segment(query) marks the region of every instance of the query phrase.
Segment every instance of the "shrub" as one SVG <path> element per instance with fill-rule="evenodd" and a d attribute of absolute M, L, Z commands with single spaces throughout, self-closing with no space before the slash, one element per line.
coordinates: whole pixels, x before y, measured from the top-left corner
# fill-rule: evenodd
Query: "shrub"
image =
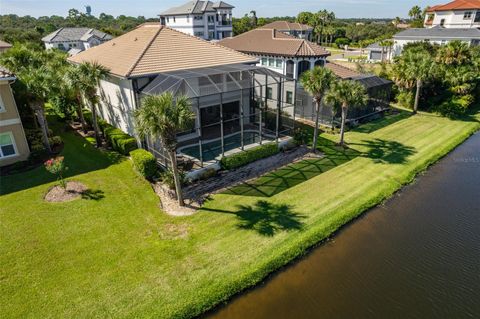
<path fill-rule="evenodd" d="M 294 140 L 297 145 L 304 145 L 308 143 L 309 139 L 308 131 L 306 129 L 302 128 L 296 128 L 294 132 L 293 137 Z"/>
<path fill-rule="evenodd" d="M 465 113 L 474 101 L 474 97 L 468 94 L 461 96 L 453 96 L 449 99 L 439 105 L 435 110 L 442 115 L 450 118 L 454 118 Z"/>
<path fill-rule="evenodd" d="M 280 151 L 276 143 L 270 143 L 269 144 L 261 145 L 245 151 L 228 156 L 222 158 L 221 161 L 222 168 L 228 170 L 240 167 L 257 160 L 265 158 L 276 154 Z"/>
<path fill-rule="evenodd" d="M 138 148 L 136 139 L 127 134 L 120 130 L 108 124 L 104 124 L 104 128 L 103 129 L 105 137 L 110 144 L 114 150 L 124 155 L 127 155 L 134 150 Z"/>
<path fill-rule="evenodd" d="M 163 183 L 168 186 L 171 190 L 174 190 L 175 188 L 175 183 L 173 173 L 170 169 L 166 170 L 167 171 L 162 172 L 160 176 Z M 186 184 L 186 175 L 183 171 L 179 171 L 179 175 L 181 184 L 184 185 Z"/>
<path fill-rule="evenodd" d="M 143 149 L 138 149 L 131 152 L 130 153 L 135 169 L 146 179 L 151 179 L 156 176 L 157 172 L 157 166 L 156 159 L 153 154 Z"/>
<path fill-rule="evenodd" d="M 60 184 L 63 189 L 66 189 L 66 182 L 63 176 L 65 171 L 69 169 L 65 166 L 64 157 L 56 157 L 58 158 L 54 158 L 50 159 L 44 163 L 46 170 L 52 174 L 56 175 L 58 180 L 59 180 Z"/>
<path fill-rule="evenodd" d="M 409 91 L 401 91 L 397 94 L 396 99 L 398 104 L 403 107 L 407 108 L 412 109 L 414 104 L 414 96 L 413 92 Z"/>
<path fill-rule="evenodd" d="M 48 139 L 51 147 L 55 147 L 61 145 L 63 143 L 61 137 L 59 136 L 53 136 Z"/>
<path fill-rule="evenodd" d="M 92 114 L 90 110 L 84 109 L 83 111 L 83 115 L 86 123 L 90 126 L 92 126 L 93 121 L 92 118 Z"/>

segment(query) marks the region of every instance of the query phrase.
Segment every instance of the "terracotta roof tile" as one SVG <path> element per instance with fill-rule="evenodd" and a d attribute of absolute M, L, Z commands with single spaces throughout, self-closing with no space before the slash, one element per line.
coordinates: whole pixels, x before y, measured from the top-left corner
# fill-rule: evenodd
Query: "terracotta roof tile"
<path fill-rule="evenodd" d="M 288 35 L 282 32 L 271 29 L 258 28 L 231 38 L 222 39 L 219 43 L 222 45 L 233 49 L 239 51 L 252 54 L 259 54 L 292 57 L 323 56 L 328 56 L 330 53 L 315 43 Z"/>
<path fill-rule="evenodd" d="M 70 57 L 69 61 L 76 63 L 81 63 L 85 61 L 96 61 L 108 68 L 112 74 L 124 77 L 131 77 L 158 74 L 164 72 L 239 63 L 252 63 L 257 62 L 255 58 L 211 42 L 206 41 L 163 26 L 157 23 L 146 23 L 127 33 L 110 41 Z"/>
<path fill-rule="evenodd" d="M 11 44 L 0 40 L 0 49 L 2 49 L 11 48 L 12 46 Z"/>
<path fill-rule="evenodd" d="M 480 9 L 480 0 L 456 0 L 443 5 L 437 5 L 432 7 L 427 10 L 427 12 L 447 11 L 454 10 L 461 10 L 476 9 Z"/>
<path fill-rule="evenodd" d="M 360 73 L 343 66 L 334 63 L 328 62 L 325 66 L 326 68 L 331 70 L 335 75 L 342 79 L 351 79 L 363 75 Z"/>
<path fill-rule="evenodd" d="M 5 79 L 11 78 L 15 77 L 13 73 L 4 67 L 0 65 L 0 80 Z"/>
<path fill-rule="evenodd" d="M 314 30 L 311 26 L 294 22 L 282 21 L 275 21 L 273 22 L 265 25 L 259 28 L 264 29 L 274 29 L 284 31 L 297 31 Z"/>

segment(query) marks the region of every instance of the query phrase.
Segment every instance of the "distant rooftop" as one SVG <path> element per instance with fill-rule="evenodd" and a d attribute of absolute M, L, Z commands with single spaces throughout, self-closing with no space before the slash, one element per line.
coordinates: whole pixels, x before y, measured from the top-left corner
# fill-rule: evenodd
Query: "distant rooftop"
<path fill-rule="evenodd" d="M 258 28 L 241 34 L 232 38 L 226 38 L 220 41 L 219 44 L 241 52 L 252 54 L 293 57 L 306 57 L 327 56 L 331 54 L 320 46 L 312 42 L 294 37 L 273 29 Z"/>
<path fill-rule="evenodd" d="M 6 42 L 0 40 L 0 49 L 4 49 L 11 48 L 12 46 L 12 45 Z"/>
<path fill-rule="evenodd" d="M 96 61 L 108 68 L 112 74 L 124 77 L 150 76 L 165 72 L 243 63 L 256 63 L 258 59 L 233 50 L 163 26 L 158 23 L 146 23 L 131 31 L 110 41 L 94 47 L 69 58 L 69 62 L 80 63 L 87 61 Z"/>
<path fill-rule="evenodd" d="M 76 41 L 88 41 L 92 37 L 96 37 L 102 40 L 109 40 L 113 38 L 112 36 L 108 34 L 98 30 L 89 28 L 80 28 L 61 28 L 41 39 L 44 42 L 53 42 Z"/>
<path fill-rule="evenodd" d="M 443 5 L 437 5 L 432 7 L 427 10 L 427 12 L 433 12 L 444 11 L 459 10 L 480 9 L 480 0 L 456 0 Z"/>
<path fill-rule="evenodd" d="M 202 14 L 206 12 L 216 12 L 216 9 L 232 9 L 235 7 L 223 1 L 216 2 L 208 1 L 201 1 L 195 0 L 197 1 L 190 1 L 180 6 L 171 8 L 161 13 L 161 15 L 177 15 L 198 14 Z"/>
<path fill-rule="evenodd" d="M 266 29 L 275 29 L 281 31 L 303 31 L 314 30 L 311 26 L 294 22 L 282 21 L 275 21 L 273 22 L 265 25 L 259 28 Z"/>
<path fill-rule="evenodd" d="M 13 78 L 15 77 L 13 73 L 6 68 L 1 65 L 0 66 L 0 80 L 4 80 Z"/>
<path fill-rule="evenodd" d="M 414 28 L 405 30 L 398 33 L 394 35 L 394 39 L 411 38 L 430 39 L 434 38 L 451 39 L 480 39 L 480 30 L 475 28 L 446 28 L 439 26 L 431 28 Z"/>

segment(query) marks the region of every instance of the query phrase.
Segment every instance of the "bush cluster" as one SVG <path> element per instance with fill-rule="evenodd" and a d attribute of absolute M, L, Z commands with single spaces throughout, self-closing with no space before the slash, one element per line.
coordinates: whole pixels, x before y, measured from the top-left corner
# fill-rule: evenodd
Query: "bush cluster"
<path fill-rule="evenodd" d="M 143 149 L 138 149 L 131 152 L 130 153 L 135 169 L 145 178 L 150 180 L 157 175 L 157 166 L 156 159 L 153 154 Z"/>
<path fill-rule="evenodd" d="M 169 189 L 174 190 L 175 188 L 175 182 L 173 172 L 173 171 L 169 169 L 161 173 L 161 179 L 163 183 L 169 187 Z M 180 180 L 181 185 L 186 185 L 187 183 L 186 175 L 184 171 L 179 170 L 179 174 Z"/>
<path fill-rule="evenodd" d="M 127 155 L 138 148 L 136 139 L 125 133 L 123 131 L 103 122 L 102 129 L 106 139 L 110 144 L 114 150 L 124 155 Z"/>
<path fill-rule="evenodd" d="M 257 160 L 265 158 L 276 154 L 280 152 L 280 151 L 276 143 L 270 143 L 268 144 L 264 144 L 245 151 L 228 156 L 222 158 L 221 161 L 222 168 L 228 170 L 240 167 Z"/>

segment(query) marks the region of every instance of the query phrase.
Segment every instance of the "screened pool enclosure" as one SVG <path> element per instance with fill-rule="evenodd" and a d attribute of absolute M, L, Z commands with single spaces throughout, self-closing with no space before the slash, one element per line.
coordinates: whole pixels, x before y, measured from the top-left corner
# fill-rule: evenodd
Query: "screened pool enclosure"
<path fill-rule="evenodd" d="M 195 122 L 191 129 L 178 134 L 179 149 L 178 154 L 186 160 L 191 161 L 198 167 L 202 167 L 207 163 L 217 161 L 223 156 L 230 153 L 268 142 L 278 141 L 290 135 L 294 129 L 295 117 L 293 98 L 288 104 L 283 97 L 285 84 L 292 82 L 282 75 L 265 68 L 249 65 L 230 65 L 216 67 L 161 73 L 140 92 L 144 95 L 154 95 L 170 92 L 177 96 L 182 95 L 189 97 L 196 116 Z M 167 166 L 169 162 L 168 156 L 161 145 L 161 141 L 152 141 L 147 139 L 146 144 L 148 150 L 155 154 L 161 164 Z"/>
<path fill-rule="evenodd" d="M 177 96 L 182 95 L 189 96 L 195 116 L 195 123 L 190 129 L 177 135 L 179 144 L 178 156 L 191 163 L 197 168 L 218 161 L 222 156 L 268 142 L 278 142 L 292 135 L 297 119 L 313 121 L 315 114 L 311 96 L 294 80 L 266 68 L 252 65 L 239 64 L 164 73 L 158 75 L 140 91 L 142 95 L 155 95 L 170 92 Z M 351 79 L 360 82 L 366 87 L 370 97 L 369 104 L 361 109 L 352 108 L 347 117 L 349 122 L 356 121 L 386 109 L 389 105 L 391 82 L 375 76 L 366 75 Z M 148 150 L 155 154 L 161 164 L 168 167 L 169 158 L 159 141 L 147 140 L 145 145 Z M 323 106 L 321 116 L 321 123 L 328 125 L 337 125 L 340 116 L 330 107 Z"/>

